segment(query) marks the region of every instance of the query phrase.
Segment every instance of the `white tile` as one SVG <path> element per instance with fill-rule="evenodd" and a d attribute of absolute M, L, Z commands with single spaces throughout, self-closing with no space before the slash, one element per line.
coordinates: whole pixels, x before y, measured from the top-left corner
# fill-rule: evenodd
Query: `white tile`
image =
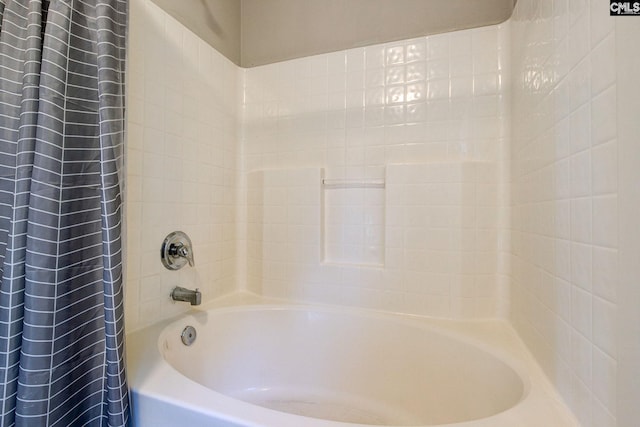
<path fill-rule="evenodd" d="M 476 48 L 474 42 L 473 65 L 473 70 L 474 74 L 494 73 L 499 71 L 499 58 L 497 50 L 485 50 L 481 48 L 479 49 Z"/>
<path fill-rule="evenodd" d="M 608 6 L 609 6 L 606 2 L 602 2 L 595 0 L 590 0 L 591 8 L 591 47 L 593 48 L 603 40 L 608 35 L 614 31 L 615 17 L 610 16 Z"/>
<path fill-rule="evenodd" d="M 427 69 L 426 62 L 422 61 L 418 62 L 409 63 L 406 67 L 406 71 L 405 80 L 406 82 L 423 81 L 427 79 Z"/>
<path fill-rule="evenodd" d="M 476 96 L 492 95 L 498 93 L 498 86 L 499 76 L 496 74 L 491 73 L 487 74 L 478 75 L 474 76 L 473 85 L 473 94 Z"/>
<path fill-rule="evenodd" d="M 347 60 L 345 52 L 335 52 L 327 55 L 327 71 L 329 75 L 333 75 L 344 74 L 346 71 Z M 287 66 L 283 62 L 282 67 Z"/>
<path fill-rule="evenodd" d="M 405 98 L 406 102 L 412 103 L 423 102 L 426 98 L 426 82 L 414 82 L 405 86 Z"/>
<path fill-rule="evenodd" d="M 593 247 L 593 252 L 592 256 L 593 264 L 593 286 L 594 294 L 613 302 L 617 302 L 618 270 L 618 254 L 617 250 L 598 247 Z"/>
<path fill-rule="evenodd" d="M 405 96 L 405 85 L 396 85 L 394 86 L 388 86 L 386 89 L 386 104 L 388 105 L 393 104 L 404 103 L 406 99 Z"/>
<path fill-rule="evenodd" d="M 347 71 L 351 72 L 364 70 L 365 66 L 365 48 L 357 48 L 346 51 L 346 55 Z"/>
<path fill-rule="evenodd" d="M 420 103 L 410 104 L 406 106 L 406 119 L 407 123 L 425 122 L 427 119 L 427 104 L 422 102 Z M 424 132 L 422 136 L 424 137 Z"/>
<path fill-rule="evenodd" d="M 614 427 L 618 426 L 616 419 L 612 414 L 598 399 L 594 399 L 594 403 L 592 411 L 593 423 L 594 426 L 605 427 Z M 599 390 L 599 385 L 594 385 L 594 389 L 595 388 Z"/>
<path fill-rule="evenodd" d="M 449 56 L 449 37 L 445 34 L 441 35 L 436 35 L 427 37 L 427 47 L 426 56 L 427 60 L 437 59 Z"/>
<path fill-rule="evenodd" d="M 618 353 L 617 349 L 616 310 L 616 305 L 610 302 L 594 296 L 593 301 L 593 342 L 611 357 L 616 358 Z"/>
<path fill-rule="evenodd" d="M 584 290 L 590 292 L 592 291 L 592 256 L 591 245 L 576 243 L 571 244 L 571 281 L 574 285 L 578 286 Z"/>
<path fill-rule="evenodd" d="M 447 58 L 438 58 L 427 61 L 426 66 L 426 76 L 427 80 L 444 79 L 449 78 L 450 68 L 450 63 Z"/>
<path fill-rule="evenodd" d="M 578 332 L 580 332 L 586 339 L 590 340 L 592 336 L 592 298 L 591 294 L 575 286 L 572 289 L 572 323 Z"/>
<path fill-rule="evenodd" d="M 365 87 L 370 88 L 376 88 L 380 86 L 384 86 L 386 82 L 386 73 L 384 68 L 367 68 L 365 71 Z"/>
<path fill-rule="evenodd" d="M 419 39 L 408 40 L 405 46 L 405 59 L 407 63 L 419 61 L 424 61 L 426 58 L 426 38 L 417 38 Z"/>
<path fill-rule="evenodd" d="M 474 89 L 474 79 L 467 77 L 456 77 L 450 79 L 450 95 L 452 98 L 467 97 L 472 96 Z"/>
<path fill-rule="evenodd" d="M 592 151 L 592 178 L 593 192 L 595 195 L 606 194 L 611 194 L 617 192 L 618 185 L 617 180 L 618 170 L 618 160 L 617 141 L 613 140 L 609 142 L 595 147 Z"/>
<path fill-rule="evenodd" d="M 612 248 L 616 248 L 618 244 L 618 221 L 617 196 L 603 196 L 593 198 L 593 243 L 597 245 Z"/>
<path fill-rule="evenodd" d="M 616 394 L 617 396 L 616 384 L 617 366 L 616 361 L 607 354 L 596 347 L 593 350 L 593 383 L 594 393 L 597 399 L 601 402 L 604 407 L 604 411 L 609 413 L 603 416 L 607 419 L 611 418 L 610 413 L 616 413 Z M 609 425 L 613 426 L 616 424 L 610 424 L 610 420 L 603 423 L 599 422 L 595 425 Z"/>
<path fill-rule="evenodd" d="M 403 64 L 405 61 L 405 50 L 403 45 L 391 45 L 386 47 L 385 54 L 385 62 L 387 66 L 391 66 L 399 64 Z"/>
<path fill-rule="evenodd" d="M 589 58 L 585 58 L 569 72 L 568 79 L 570 95 L 570 104 L 571 108 L 576 109 L 588 103 L 591 97 L 591 71 Z"/>
<path fill-rule="evenodd" d="M 379 67 L 383 67 L 386 63 L 385 57 L 385 49 L 384 45 L 375 45 L 373 46 L 369 46 L 365 48 L 365 65 L 367 69 Z"/>
<path fill-rule="evenodd" d="M 492 53 L 498 49 L 498 32 L 493 28 L 478 28 L 470 31 L 472 39 L 472 44 L 474 52 L 479 54 L 486 53 Z"/>
<path fill-rule="evenodd" d="M 592 379 L 592 371 L 593 367 L 592 362 L 592 343 L 580 333 L 574 331 L 572 335 L 572 340 L 571 344 L 572 350 L 572 354 L 571 365 L 574 372 L 586 387 L 591 387 Z"/>
<path fill-rule="evenodd" d="M 590 385 L 586 385 L 576 376 L 571 377 L 571 390 L 572 394 L 571 396 L 570 407 L 582 427 L 597 427 L 592 424 L 593 419 L 592 415 L 593 409 L 592 400 L 592 393 L 590 389 Z"/>
<path fill-rule="evenodd" d="M 583 14 L 570 28 L 568 36 L 569 59 L 570 63 L 574 65 L 578 63 L 589 54 L 590 48 L 589 27 L 590 23 L 588 14 Z"/>
<path fill-rule="evenodd" d="M 585 150 L 570 157 L 570 163 L 569 167 L 571 172 L 571 193 L 572 197 L 583 197 L 591 195 L 592 185 L 592 175 L 591 154 L 590 150 Z"/>
<path fill-rule="evenodd" d="M 427 100 L 440 100 L 448 98 L 450 93 L 449 91 L 450 83 L 448 79 L 435 79 L 429 81 L 427 87 Z"/>
<path fill-rule="evenodd" d="M 571 185 L 572 181 L 571 176 L 572 170 L 570 166 L 570 160 L 568 159 L 558 160 L 554 165 L 555 184 L 554 197 L 557 200 L 566 199 L 571 196 Z M 579 179 L 577 176 L 575 179 Z"/>
<path fill-rule="evenodd" d="M 461 31 L 450 34 L 449 38 L 450 46 L 450 50 L 452 55 L 456 54 L 463 56 L 467 56 L 471 54 L 472 44 L 472 38 L 471 31 Z"/>
<path fill-rule="evenodd" d="M 616 65 L 615 55 L 616 53 L 614 35 L 610 34 L 601 42 L 597 45 L 591 54 L 591 73 L 592 77 L 591 86 L 591 90 L 594 95 L 601 93 L 605 89 L 613 85 L 616 80 Z"/>
<path fill-rule="evenodd" d="M 584 243 L 590 243 L 592 240 L 592 200 L 589 198 L 583 198 L 579 199 L 575 199 L 571 201 L 571 237 L 573 241 Z"/>
<path fill-rule="evenodd" d="M 615 113 L 616 109 L 616 87 L 612 86 L 607 89 L 593 98 L 591 109 L 591 138 L 593 146 L 610 141 L 617 137 L 617 121 Z"/>
<path fill-rule="evenodd" d="M 583 105 L 570 116 L 570 148 L 572 153 L 576 153 L 591 147 L 591 142 L 590 132 L 591 126 L 591 114 L 590 105 Z"/>

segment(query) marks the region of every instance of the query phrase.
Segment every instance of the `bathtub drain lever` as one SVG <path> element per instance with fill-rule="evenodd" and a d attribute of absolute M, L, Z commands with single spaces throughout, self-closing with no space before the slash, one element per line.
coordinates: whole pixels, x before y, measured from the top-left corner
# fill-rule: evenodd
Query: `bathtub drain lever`
<path fill-rule="evenodd" d="M 184 328 L 181 334 L 181 340 L 183 344 L 187 346 L 191 346 L 195 340 L 197 336 L 197 334 L 196 329 L 192 326 L 189 325 Z"/>

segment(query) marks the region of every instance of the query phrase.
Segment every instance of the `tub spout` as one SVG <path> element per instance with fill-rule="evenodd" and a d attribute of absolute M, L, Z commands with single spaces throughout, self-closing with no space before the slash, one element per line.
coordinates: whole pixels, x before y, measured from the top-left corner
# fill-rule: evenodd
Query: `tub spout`
<path fill-rule="evenodd" d="M 173 289 L 171 293 L 171 298 L 175 301 L 181 301 L 188 302 L 192 305 L 201 305 L 201 293 L 198 289 L 192 290 L 178 286 Z"/>

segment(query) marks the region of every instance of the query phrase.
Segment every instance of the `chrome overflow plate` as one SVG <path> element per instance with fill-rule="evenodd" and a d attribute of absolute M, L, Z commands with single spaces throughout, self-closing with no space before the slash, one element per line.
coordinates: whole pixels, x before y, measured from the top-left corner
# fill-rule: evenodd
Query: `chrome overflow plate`
<path fill-rule="evenodd" d="M 183 231 L 174 231 L 167 236 L 164 240 L 161 247 L 161 262 L 168 270 L 177 270 L 188 264 L 193 267 L 194 265 L 193 247 L 190 239 Z"/>
<path fill-rule="evenodd" d="M 187 346 L 191 346 L 195 340 L 197 336 L 196 329 L 192 326 L 186 326 L 183 330 L 181 334 L 181 339 L 183 344 Z"/>

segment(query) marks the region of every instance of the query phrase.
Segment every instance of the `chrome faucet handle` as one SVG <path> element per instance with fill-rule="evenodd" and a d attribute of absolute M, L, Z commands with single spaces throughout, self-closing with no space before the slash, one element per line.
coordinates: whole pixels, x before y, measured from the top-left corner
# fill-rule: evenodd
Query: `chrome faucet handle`
<path fill-rule="evenodd" d="M 187 235 L 179 230 L 175 232 L 171 233 L 165 238 L 161 248 L 161 259 L 162 263 L 167 269 L 174 270 L 178 270 L 188 263 L 192 267 L 195 265 L 191 241 Z"/>
<path fill-rule="evenodd" d="M 177 258 L 181 257 L 186 259 L 189 265 L 193 267 L 194 265 L 194 260 L 192 251 L 190 249 L 189 245 L 184 244 L 183 242 L 176 243 L 178 244 L 171 243 L 169 246 L 168 252 L 170 256 Z"/>
<path fill-rule="evenodd" d="M 194 260 L 193 253 L 188 246 L 182 245 L 178 250 L 178 255 L 182 257 L 187 259 L 189 266 L 193 267 L 194 265 Z"/>

